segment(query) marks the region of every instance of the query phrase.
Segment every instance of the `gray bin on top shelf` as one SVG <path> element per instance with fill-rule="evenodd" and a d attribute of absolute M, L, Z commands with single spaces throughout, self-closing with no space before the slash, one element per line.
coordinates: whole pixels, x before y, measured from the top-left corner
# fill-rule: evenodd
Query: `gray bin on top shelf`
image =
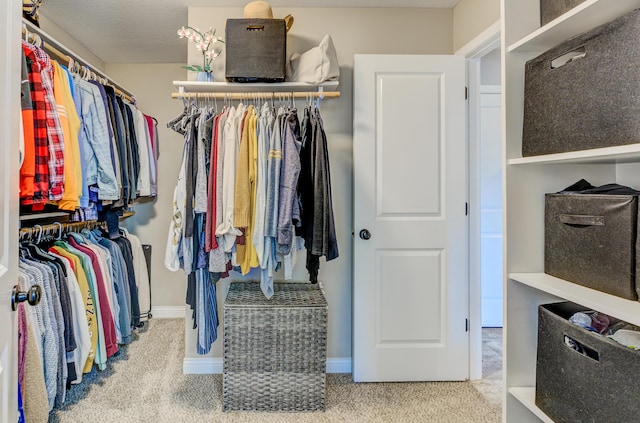
<path fill-rule="evenodd" d="M 540 0 L 540 15 L 541 27 L 572 9 L 578 5 L 584 2 L 586 0 Z"/>
<path fill-rule="evenodd" d="M 523 157 L 624 145 L 640 142 L 640 62 L 640 10 L 637 9 L 613 21 L 570 39 L 527 62 L 525 68 L 524 114 L 522 144 Z"/>

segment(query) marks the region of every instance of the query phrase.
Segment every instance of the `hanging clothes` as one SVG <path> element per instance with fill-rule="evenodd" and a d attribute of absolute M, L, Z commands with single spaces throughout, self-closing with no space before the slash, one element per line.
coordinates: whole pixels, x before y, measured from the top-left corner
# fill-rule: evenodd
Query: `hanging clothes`
<path fill-rule="evenodd" d="M 20 246 L 19 281 L 21 289 L 26 290 L 35 285 L 40 285 L 42 292 L 40 304 L 23 309 L 27 313 L 19 312 L 19 371 L 20 387 L 24 400 L 25 416 L 37 416 L 40 408 L 32 393 L 38 392 L 41 380 L 46 392 L 47 412 L 64 405 L 68 387 L 81 383 L 83 374 L 90 372 L 95 367 L 99 370 L 106 369 L 107 360 L 118 352 L 120 346 L 131 342 L 131 334 L 140 318 L 135 273 L 140 271 L 133 266 L 142 254 L 142 247 L 134 235 L 126 233 L 129 238 L 137 240 L 132 243 L 124 237 L 114 241 L 104 238 L 102 231 L 83 229 L 82 232 L 69 232 L 64 239 L 47 239 L 36 242 L 22 242 Z M 34 365 L 33 358 L 29 359 L 29 350 L 37 349 L 38 365 Z M 145 287 L 140 287 L 148 291 L 148 276 Z"/>
<path fill-rule="evenodd" d="M 142 113 L 135 105 L 117 96 L 113 88 L 79 75 L 75 69 L 68 69 L 52 60 L 43 49 L 22 40 L 23 64 L 23 79 L 29 83 L 22 86 L 22 117 L 20 187 L 21 206 L 28 211 L 42 211 L 46 207 L 70 212 L 74 221 L 98 219 L 98 213 L 118 212 L 129 207 L 140 196 L 154 197 L 157 193 L 157 165 L 159 144 L 156 120 Z"/>
<path fill-rule="evenodd" d="M 276 108 L 266 102 L 259 107 L 253 104 L 228 105 L 219 111 L 205 107 L 189 106 L 167 126 L 185 137 L 182 160 L 174 193 L 173 214 L 169 229 L 165 254 L 165 266 L 172 271 L 183 269 L 187 277 L 186 301 L 192 310 L 193 325 L 198 334 L 196 342 L 199 355 L 208 353 L 217 336 L 218 319 L 216 305 L 215 282 L 233 270 L 245 275 L 256 269 L 264 295 L 269 299 L 273 294 L 273 284 L 276 272 L 282 268 L 285 279 L 292 279 L 299 249 L 306 248 L 310 282 L 317 282 L 320 256 L 332 261 L 338 256 L 332 207 L 328 152 L 319 107 L 310 104 L 305 110 L 302 124 L 296 108 L 283 106 Z"/>
<path fill-rule="evenodd" d="M 302 132 L 301 171 L 299 189 L 302 213 L 300 225 L 297 229 L 297 234 L 303 238 L 307 252 L 306 267 L 309 273 L 311 282 L 318 282 L 319 258 L 324 256 L 328 262 L 339 256 L 335 227 L 331 194 L 331 186 L 327 140 L 319 108 L 306 108 Z"/>

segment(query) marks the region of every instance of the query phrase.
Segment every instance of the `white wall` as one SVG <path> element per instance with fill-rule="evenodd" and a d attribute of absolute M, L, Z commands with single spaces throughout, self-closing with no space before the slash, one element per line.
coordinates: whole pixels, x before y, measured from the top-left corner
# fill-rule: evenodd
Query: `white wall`
<path fill-rule="evenodd" d="M 352 186 L 352 81 L 353 55 L 357 53 L 438 54 L 452 54 L 452 11 L 444 9 L 370 8 L 363 9 L 293 8 L 274 8 L 274 16 L 281 17 L 291 13 L 296 20 L 288 36 L 288 48 L 290 53 L 296 51 L 301 52 L 318 44 L 325 34 L 331 34 L 336 48 L 341 69 L 340 86 L 341 98 L 325 100 L 322 105 L 322 113 L 328 138 L 331 170 L 333 202 L 340 257 L 328 263 L 321 261 L 320 278 L 324 283 L 329 309 L 328 336 L 328 357 L 351 357 L 351 314 Z M 226 18 L 242 17 L 242 8 L 189 8 L 189 25 L 201 28 L 212 26 L 223 34 Z M 187 323 L 186 357 L 198 357 L 195 351 L 195 332 L 191 330 L 190 314 Z M 200 57 L 194 47 L 189 47 L 189 64 L 199 63 Z M 307 280 L 306 270 L 301 262 L 294 275 L 297 280 Z M 222 357 L 222 340 L 215 343 L 211 356 Z M 226 282 L 218 283 L 219 293 L 219 310 L 222 310 L 222 295 L 226 289 Z M 217 80 L 224 74 L 222 68 L 218 68 Z"/>
<path fill-rule="evenodd" d="M 481 85 L 501 85 L 501 49 L 497 48 L 482 57 L 480 61 L 481 65 Z"/>
<path fill-rule="evenodd" d="M 453 8 L 453 47 L 455 52 L 474 38 L 491 25 L 500 19 L 500 0 L 462 0 Z"/>
<path fill-rule="evenodd" d="M 39 22 L 40 24 L 40 28 L 52 37 L 57 41 L 63 44 L 67 47 L 74 53 L 90 63 L 93 66 L 99 70 L 104 72 L 105 64 L 100 58 L 95 55 L 80 42 L 72 37 L 65 31 L 57 25 L 48 19 L 44 15 L 40 14 Z"/>

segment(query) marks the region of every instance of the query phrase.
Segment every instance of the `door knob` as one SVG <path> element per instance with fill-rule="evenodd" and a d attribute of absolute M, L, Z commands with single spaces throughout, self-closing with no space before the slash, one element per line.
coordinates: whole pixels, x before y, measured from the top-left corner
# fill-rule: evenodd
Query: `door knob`
<path fill-rule="evenodd" d="M 15 285 L 12 290 L 11 299 L 11 305 L 12 311 L 16 311 L 18 303 L 26 301 L 31 305 L 36 305 L 40 302 L 41 296 L 41 287 L 38 285 L 34 285 L 30 287 L 28 291 L 19 291 L 19 286 Z"/>
<path fill-rule="evenodd" d="M 371 233 L 366 229 L 362 229 L 359 233 L 360 238 L 364 240 L 369 240 L 371 237 Z"/>

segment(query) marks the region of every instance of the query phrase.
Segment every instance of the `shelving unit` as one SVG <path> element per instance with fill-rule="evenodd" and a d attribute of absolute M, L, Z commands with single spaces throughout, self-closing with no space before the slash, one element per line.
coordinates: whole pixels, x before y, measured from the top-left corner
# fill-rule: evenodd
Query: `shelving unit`
<path fill-rule="evenodd" d="M 554 422 L 535 406 L 535 385 L 537 334 L 537 309 L 540 304 L 568 300 L 635 324 L 640 324 L 640 303 L 627 300 L 587 288 L 544 274 L 544 193 L 560 191 L 583 177 L 595 185 L 616 182 L 640 189 L 640 144 L 523 158 L 521 152 L 523 116 L 524 68 L 527 61 L 569 38 L 612 20 L 640 6 L 640 0 L 587 0 L 543 27 L 539 23 L 539 0 L 502 0 L 503 19 L 502 46 L 504 70 L 503 77 L 503 131 L 505 162 L 504 173 L 505 210 L 504 217 L 505 250 L 504 311 L 505 321 L 504 344 L 504 368 L 505 394 L 502 420 L 509 423 L 538 422 Z"/>
<path fill-rule="evenodd" d="M 330 81 L 319 84 L 311 84 L 296 82 L 270 83 L 240 83 L 218 82 L 178 81 L 173 81 L 174 86 L 178 87 L 178 92 L 172 93 L 172 98 L 178 98 L 183 99 L 187 98 L 204 99 L 218 98 L 232 100 L 242 100 L 254 98 L 268 99 L 323 98 L 340 98 L 340 92 L 334 90 L 339 86 L 339 81 Z M 328 91 L 324 89 L 330 89 L 335 91 Z"/>
<path fill-rule="evenodd" d="M 252 92 L 298 92 L 323 90 L 328 91 L 337 89 L 339 81 L 331 81 L 318 84 L 311 84 L 295 82 L 271 83 L 242 83 L 220 82 L 177 81 L 173 81 L 173 85 L 183 92 L 219 92 L 234 93 L 251 91 Z"/>

